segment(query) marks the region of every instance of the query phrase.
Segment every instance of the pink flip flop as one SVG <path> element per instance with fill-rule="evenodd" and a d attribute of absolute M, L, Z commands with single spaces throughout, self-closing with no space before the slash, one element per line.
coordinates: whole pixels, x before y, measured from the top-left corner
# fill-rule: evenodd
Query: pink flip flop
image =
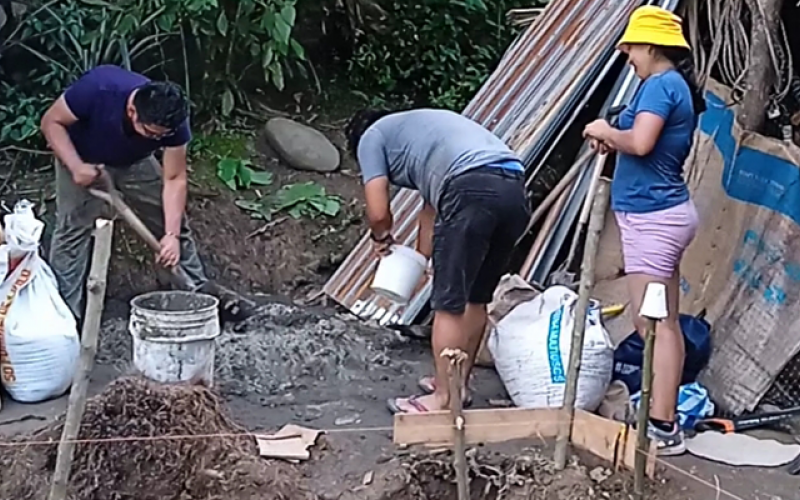
<path fill-rule="evenodd" d="M 387 406 L 392 415 L 401 414 L 429 413 L 431 410 L 418 401 L 419 396 L 412 396 L 406 399 L 409 406 L 411 406 L 415 411 L 411 412 L 400 408 L 399 401 L 403 398 L 392 398 L 387 401 Z"/>
<path fill-rule="evenodd" d="M 418 385 L 421 390 L 426 394 L 431 394 L 435 392 L 435 377 L 423 377 L 418 381 Z M 464 398 L 463 405 L 465 408 L 471 406 L 473 402 L 471 391 L 467 390 L 466 398 Z"/>

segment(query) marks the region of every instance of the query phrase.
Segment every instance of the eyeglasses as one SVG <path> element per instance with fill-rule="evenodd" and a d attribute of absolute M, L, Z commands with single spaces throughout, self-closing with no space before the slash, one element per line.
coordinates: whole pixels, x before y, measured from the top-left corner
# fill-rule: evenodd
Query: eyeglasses
<path fill-rule="evenodd" d="M 151 139 L 158 140 L 173 136 L 176 134 L 176 130 L 169 130 L 165 132 L 161 132 L 155 131 L 147 126 L 148 125 L 141 124 L 142 131 L 146 137 Z"/>

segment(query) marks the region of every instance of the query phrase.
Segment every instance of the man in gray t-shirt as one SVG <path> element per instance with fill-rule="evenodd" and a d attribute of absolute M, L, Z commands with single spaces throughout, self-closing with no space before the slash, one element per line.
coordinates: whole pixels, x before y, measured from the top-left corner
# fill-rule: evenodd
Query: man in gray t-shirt
<path fill-rule="evenodd" d="M 529 214 L 524 188 L 524 169 L 517 156 L 503 141 L 474 121 L 450 111 L 433 109 L 419 109 L 404 112 L 362 111 L 352 118 L 347 131 L 349 146 L 360 166 L 365 187 L 366 206 L 374 249 L 380 255 L 386 255 L 393 243 L 389 188 L 391 184 L 419 191 L 425 203 L 419 215 L 419 227 L 416 249 L 427 258 L 432 258 L 433 282 L 431 306 L 435 314 L 433 336 L 435 376 L 422 378 L 419 385 L 429 394 L 425 396 L 393 399 L 388 402 L 391 411 L 416 413 L 445 409 L 449 403 L 447 377 L 448 361 L 439 355 L 444 348 L 459 348 L 469 355 L 464 376 L 467 381 L 487 320 L 486 308 L 506 267 L 517 240 L 524 231 Z"/>

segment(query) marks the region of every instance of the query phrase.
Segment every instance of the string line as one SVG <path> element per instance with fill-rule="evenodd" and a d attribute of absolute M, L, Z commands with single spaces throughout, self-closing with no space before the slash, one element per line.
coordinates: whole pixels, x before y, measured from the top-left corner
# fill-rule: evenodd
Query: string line
<path fill-rule="evenodd" d="M 85 445 L 90 444 L 110 444 L 117 443 L 187 441 L 191 440 L 253 438 L 269 438 L 274 437 L 268 434 L 249 432 L 233 433 L 183 434 L 154 436 L 136 436 L 65 440 L 65 443 Z M 733 500 L 744 500 L 743 498 L 708 481 L 699 476 L 657 457 L 651 457 L 656 463 L 693 480 L 710 489 Z M 327 429 L 309 429 L 325 434 L 351 434 L 382 433 L 394 431 L 394 426 L 371 426 L 369 427 L 347 427 Z M 26 440 L 22 441 L 0 441 L 0 448 L 17 448 L 58 445 L 62 440 Z M 525 422 L 498 422 L 494 423 L 469 423 L 465 425 L 465 430 L 472 428 L 495 428 L 525 425 Z M 454 429 L 454 424 L 434 424 L 424 426 L 428 429 Z M 564 424 L 564 419 L 543 419 L 534 421 L 540 424 Z M 591 426 L 590 422 L 575 422 L 573 426 Z M 545 443 L 545 437 L 539 431 L 536 436 Z M 636 454 L 643 454 L 641 450 L 635 449 Z M 619 421 L 620 426 L 625 425 Z M 643 453 L 649 457 L 649 453 Z"/>

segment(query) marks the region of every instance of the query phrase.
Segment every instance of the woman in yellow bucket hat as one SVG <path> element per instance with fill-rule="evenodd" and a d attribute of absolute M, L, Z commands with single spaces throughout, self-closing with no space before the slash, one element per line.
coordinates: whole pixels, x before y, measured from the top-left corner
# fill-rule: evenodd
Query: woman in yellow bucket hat
<path fill-rule="evenodd" d="M 669 317 L 658 324 L 655 349 L 653 399 L 648 434 L 658 445 L 660 455 L 675 455 L 685 452 L 683 434 L 676 420 L 676 408 L 685 350 L 679 322 L 679 268 L 682 255 L 695 236 L 698 217 L 683 176 L 683 166 L 690 152 L 699 115 L 705 110 L 704 96 L 696 81 L 691 50 L 682 32 L 681 19 L 670 11 L 654 6 L 643 6 L 634 11 L 618 46 L 628 56 L 629 62 L 642 82 L 630 104 L 621 114 L 616 129 L 604 120 L 596 120 L 585 128 L 584 134 L 597 150 L 617 152 L 617 161 L 612 187 L 612 205 L 620 231 L 631 306 L 637 331 L 642 335 L 646 326 L 638 313 L 647 283 L 660 282 L 666 284 Z"/>

